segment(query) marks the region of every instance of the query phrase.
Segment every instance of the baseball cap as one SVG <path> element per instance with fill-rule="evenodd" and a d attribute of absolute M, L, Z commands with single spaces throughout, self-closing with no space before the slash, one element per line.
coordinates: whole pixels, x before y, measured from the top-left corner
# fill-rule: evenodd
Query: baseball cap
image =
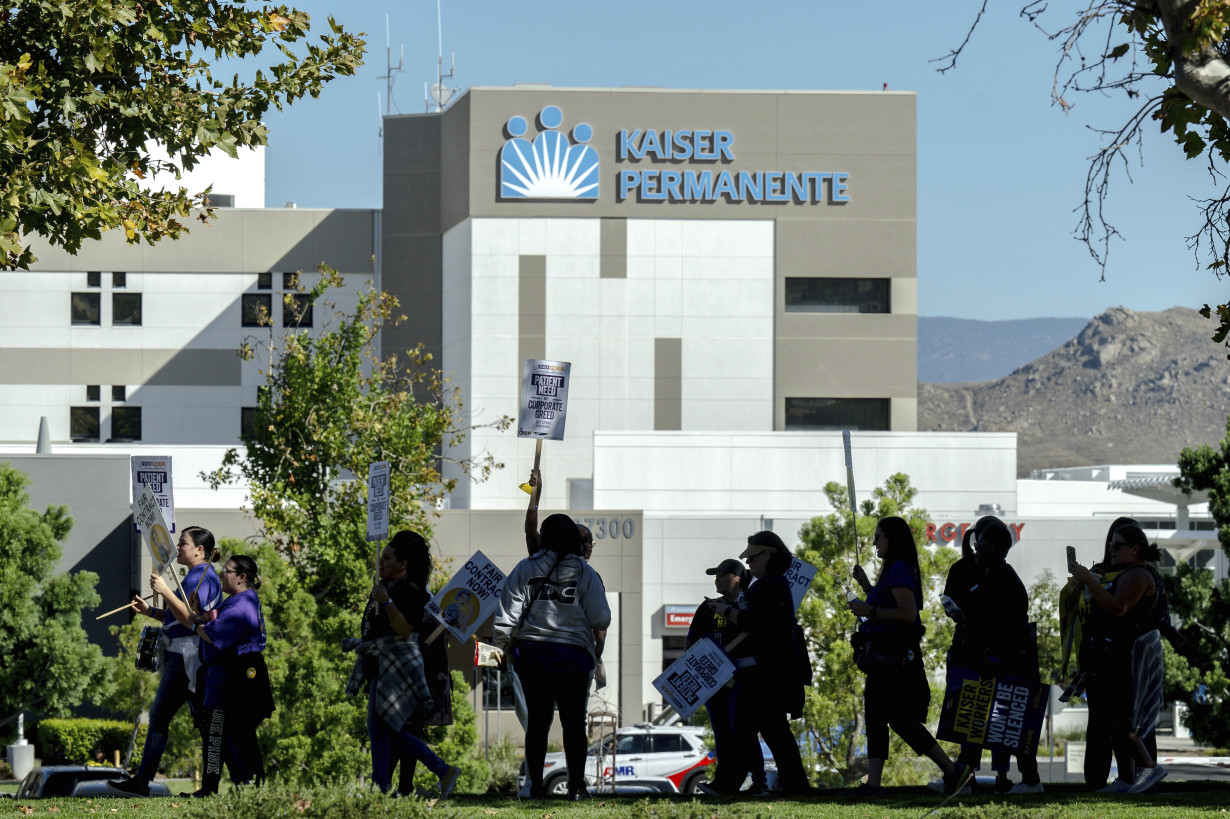
<path fill-rule="evenodd" d="M 733 559 L 725 559 L 717 566 L 706 570 L 706 575 L 730 574 L 741 575 L 744 570 L 744 566 L 739 560 Z"/>

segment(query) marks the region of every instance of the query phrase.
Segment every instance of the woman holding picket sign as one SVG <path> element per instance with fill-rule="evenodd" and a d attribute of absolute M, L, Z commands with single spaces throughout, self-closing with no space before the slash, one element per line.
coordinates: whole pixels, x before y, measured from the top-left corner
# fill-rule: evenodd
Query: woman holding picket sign
<path fill-rule="evenodd" d="M 856 792 L 861 796 L 878 796 L 884 793 L 881 783 L 884 765 L 888 755 L 890 726 L 915 752 L 933 760 L 944 774 L 945 791 L 954 793 L 973 774 L 970 769 L 959 770 L 924 725 L 931 696 L 924 669 L 920 642 L 924 630 L 921 623 L 922 583 L 914 536 L 907 522 L 898 516 L 880 519 L 874 533 L 874 546 L 883 566 L 873 586 L 860 564 L 854 567 L 852 575 L 866 593 L 866 600 L 852 599 L 848 605 L 855 616 L 865 619 L 855 637 L 857 662 L 867 676 L 865 687 L 865 715 L 869 769 L 866 782 Z"/>
<path fill-rule="evenodd" d="M 539 536 L 540 549 L 518 563 L 506 580 L 494 621 L 493 642 L 507 654 L 523 684 L 528 716 L 525 741 L 525 761 L 532 798 L 544 798 L 543 769 L 548 735 L 557 706 L 560 714 L 568 778 L 568 798 L 575 801 L 590 797 L 583 774 L 587 751 L 585 715 L 590 677 L 602 652 L 611 614 L 602 580 L 582 557 L 583 544 L 576 523 L 565 514 L 553 514 L 543 522 Z"/>

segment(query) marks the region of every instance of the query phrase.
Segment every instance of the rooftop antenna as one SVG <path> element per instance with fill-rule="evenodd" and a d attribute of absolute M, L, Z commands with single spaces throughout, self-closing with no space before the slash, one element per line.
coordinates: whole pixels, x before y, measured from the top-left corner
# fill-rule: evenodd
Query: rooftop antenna
<path fill-rule="evenodd" d="M 385 115 L 391 115 L 395 106 L 393 95 L 396 74 L 403 73 L 404 55 L 404 42 L 400 44 L 400 52 L 398 65 L 394 67 L 391 62 L 391 46 L 389 28 L 389 17 L 386 12 L 386 74 L 377 78 L 386 80 Z M 378 108 L 379 106 L 379 95 L 378 97 Z"/>
<path fill-rule="evenodd" d="M 443 79 L 453 79 L 455 71 L 455 53 L 451 51 L 450 70 L 446 75 L 443 71 L 441 0 L 437 0 L 438 42 L 437 75 L 437 82 L 428 88 L 425 82 L 425 103 L 427 112 L 439 112 L 443 110 L 454 95 L 456 89 L 444 86 Z"/>

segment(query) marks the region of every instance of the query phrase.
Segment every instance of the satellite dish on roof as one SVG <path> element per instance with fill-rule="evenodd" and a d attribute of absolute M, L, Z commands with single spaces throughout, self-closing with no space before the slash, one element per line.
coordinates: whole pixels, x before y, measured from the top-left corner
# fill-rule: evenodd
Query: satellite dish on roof
<path fill-rule="evenodd" d="M 445 86 L 442 83 L 438 82 L 431 85 L 430 90 L 430 96 L 433 102 L 441 108 L 445 107 L 455 92 L 454 90 Z"/>

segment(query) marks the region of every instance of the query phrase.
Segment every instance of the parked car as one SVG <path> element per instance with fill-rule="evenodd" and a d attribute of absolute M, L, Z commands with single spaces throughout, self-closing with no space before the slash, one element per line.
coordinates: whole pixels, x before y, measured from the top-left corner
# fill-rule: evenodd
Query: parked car
<path fill-rule="evenodd" d="M 24 778 L 18 788 L 15 799 L 31 799 L 57 797 L 120 797 L 125 795 L 106 789 L 106 780 L 124 777 L 126 773 L 123 769 L 112 767 L 74 765 L 37 767 Z M 150 796 L 171 796 L 170 790 L 163 782 L 150 782 Z"/>
<path fill-rule="evenodd" d="M 659 726 L 643 723 L 633 727 L 619 729 L 614 740 L 608 735 L 604 742 L 595 743 L 589 748 L 584 772 L 587 785 L 592 788 L 609 787 L 611 783 L 666 779 L 682 793 L 694 793 L 697 784 L 709 778 L 714 760 L 713 754 L 705 747 L 703 739 L 704 728 L 684 725 Z M 561 752 L 547 754 L 544 763 L 544 785 L 549 793 L 562 795 L 567 793 L 567 772 L 565 755 Z M 528 779 L 523 761 L 518 786 L 524 788 Z"/>

